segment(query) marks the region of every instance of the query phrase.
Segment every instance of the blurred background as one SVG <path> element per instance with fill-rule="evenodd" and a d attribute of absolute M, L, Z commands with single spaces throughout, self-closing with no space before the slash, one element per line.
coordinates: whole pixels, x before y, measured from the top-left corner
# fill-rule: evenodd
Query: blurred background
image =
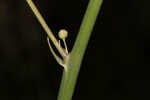
<path fill-rule="evenodd" d="M 150 1 L 142 0 L 104 0 L 101 11 L 99 15 L 96 23 L 85 54 L 76 87 L 75 92 L 73 96 L 73 100 L 141 100 L 150 99 L 149 95 L 150 85 L 149 74 L 150 60 L 150 33 L 150 15 L 149 11 L 150 7 Z M 27 4 L 24 0 L 0 0 L 0 100 L 56 100 L 61 78 L 63 68 L 57 64 L 57 63 L 50 52 L 46 40 L 46 34 Z M 69 51 L 71 51 L 73 45 L 89 0 L 33 0 L 48 24 L 54 33 L 54 35 L 58 38 L 57 34 L 60 29 L 64 28 L 68 30 L 69 34 L 67 41 Z"/>

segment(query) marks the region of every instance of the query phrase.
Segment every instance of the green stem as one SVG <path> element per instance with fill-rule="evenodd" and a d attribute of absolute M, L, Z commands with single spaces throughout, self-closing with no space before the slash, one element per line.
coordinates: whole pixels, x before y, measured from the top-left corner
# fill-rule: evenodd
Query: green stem
<path fill-rule="evenodd" d="M 61 55 L 63 57 L 67 56 L 66 55 L 63 49 L 59 44 L 57 40 L 53 34 L 51 30 L 48 26 L 44 19 L 40 13 L 35 5 L 32 0 L 26 0 L 31 9 L 35 15 L 41 25 L 51 40 Z"/>
<path fill-rule="evenodd" d="M 102 0 L 90 0 L 88 7 L 82 22 L 77 38 L 75 44 L 71 53 L 70 52 L 70 57 L 68 62 L 67 65 L 68 70 L 63 72 L 62 80 L 58 96 L 58 100 L 71 100 L 73 93 L 75 85 L 77 79 L 81 64 L 81 62 L 83 58 L 84 53 L 86 49 L 89 39 L 90 36 L 94 25 L 96 20 L 96 18 L 100 9 L 102 2 Z"/>

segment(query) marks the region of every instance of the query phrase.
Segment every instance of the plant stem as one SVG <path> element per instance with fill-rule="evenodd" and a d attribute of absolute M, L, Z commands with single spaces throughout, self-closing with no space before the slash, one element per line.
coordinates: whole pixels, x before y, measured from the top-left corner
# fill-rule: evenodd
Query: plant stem
<path fill-rule="evenodd" d="M 44 20 L 36 7 L 32 1 L 33 0 L 26 0 L 32 10 L 40 23 L 44 29 L 55 46 L 59 52 L 65 59 L 65 65 L 67 69 L 68 70 L 64 70 L 62 78 L 62 80 L 58 96 L 58 100 L 71 100 L 73 93 L 75 85 L 78 75 L 80 68 L 84 53 L 86 49 L 90 36 L 96 20 L 96 18 L 100 9 L 102 2 L 102 0 L 90 0 L 87 10 L 83 19 L 83 21 L 80 28 L 75 44 L 72 50 L 72 52 L 67 55 L 64 51 L 64 50 L 59 44 L 57 40 L 48 26 Z"/>
<path fill-rule="evenodd" d="M 75 86 L 76 81 L 77 79 L 81 64 L 82 59 L 88 43 L 92 30 L 96 20 L 96 18 L 100 9 L 102 2 L 102 0 L 90 0 L 88 7 L 83 19 L 78 35 L 74 46 L 71 53 L 70 52 L 70 57 L 68 62 L 67 65 L 68 70 L 63 72 L 62 80 L 58 96 L 58 100 L 71 100 Z"/>
<path fill-rule="evenodd" d="M 33 0 L 26 0 L 28 4 L 37 18 L 40 23 L 45 31 L 46 31 L 47 34 L 57 49 L 61 55 L 63 57 L 67 56 L 66 55 L 63 49 L 59 44 L 57 40 L 53 34 L 51 30 L 48 26 L 47 24 L 38 10 L 35 5 L 32 1 Z"/>

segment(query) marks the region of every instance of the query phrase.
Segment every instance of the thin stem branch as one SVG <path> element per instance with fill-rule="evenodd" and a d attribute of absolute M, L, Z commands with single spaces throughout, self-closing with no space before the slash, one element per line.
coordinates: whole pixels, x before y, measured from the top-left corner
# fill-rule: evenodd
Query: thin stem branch
<path fill-rule="evenodd" d="M 64 64 L 64 63 L 62 59 L 58 56 L 57 55 L 54 51 L 50 43 L 49 38 L 48 36 L 47 39 L 47 40 L 49 48 L 54 57 L 58 64 L 60 64 L 63 68 Z"/>
<path fill-rule="evenodd" d="M 63 39 L 64 47 L 65 45 L 65 51 L 67 55 L 68 53 L 68 49 L 65 39 Z"/>
<path fill-rule="evenodd" d="M 51 30 L 48 26 L 44 19 L 40 13 L 35 5 L 32 1 L 33 0 L 26 0 L 28 4 L 34 13 L 36 17 L 42 26 L 43 28 L 44 29 L 51 40 L 63 58 L 64 56 L 65 58 L 66 54 L 63 49 L 59 44 L 57 40 L 53 34 Z"/>

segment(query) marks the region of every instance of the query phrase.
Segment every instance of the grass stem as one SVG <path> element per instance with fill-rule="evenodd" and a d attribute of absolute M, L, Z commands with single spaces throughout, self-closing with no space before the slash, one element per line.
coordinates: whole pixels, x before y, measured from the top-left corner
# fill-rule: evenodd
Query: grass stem
<path fill-rule="evenodd" d="M 88 6 L 88 7 L 85 14 L 81 25 L 80 28 L 77 38 L 75 42 L 75 44 L 71 53 L 70 54 L 70 58 L 67 64 L 67 69 L 68 69 L 67 73 L 66 71 L 63 72 L 62 81 L 60 87 L 58 98 L 58 100 L 71 100 L 72 98 L 73 93 L 75 86 L 76 81 L 79 73 L 80 68 L 84 53 L 86 49 L 90 36 L 96 20 L 96 18 L 100 9 L 102 2 L 102 0 L 90 0 Z"/>

